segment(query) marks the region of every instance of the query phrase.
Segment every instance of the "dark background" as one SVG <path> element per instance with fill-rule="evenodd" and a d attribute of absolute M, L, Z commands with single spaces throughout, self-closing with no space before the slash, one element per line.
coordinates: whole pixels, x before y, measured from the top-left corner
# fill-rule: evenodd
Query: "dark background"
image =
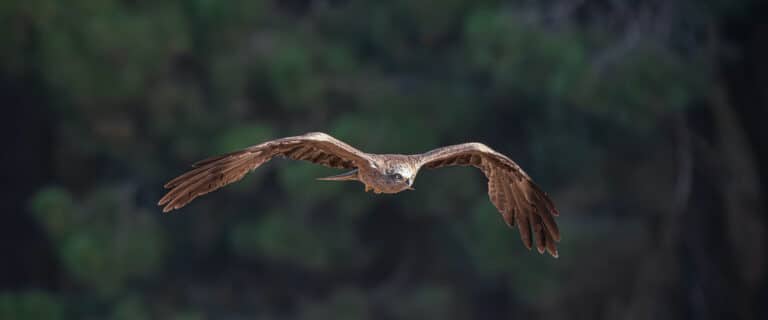
<path fill-rule="evenodd" d="M 11 0 L 0 3 L 0 65 L 2 220 L 0 224 L 0 319 L 508 319 L 768 319 L 766 200 L 768 176 L 768 37 L 765 1 L 669 1 L 657 0 L 489 1 L 198 0 L 182 1 L 102 0 Z M 487 198 L 485 178 L 473 168 L 452 168 L 421 172 L 413 191 L 394 196 L 363 193 L 361 184 L 316 182 L 314 178 L 336 172 L 306 163 L 276 160 L 238 182 L 167 216 L 156 205 L 164 183 L 196 160 L 275 138 L 321 130 L 370 152 L 419 153 L 444 144 L 481 141 L 514 159 L 553 197 L 561 212 L 560 260 L 525 250 L 516 231 L 507 228 Z"/>

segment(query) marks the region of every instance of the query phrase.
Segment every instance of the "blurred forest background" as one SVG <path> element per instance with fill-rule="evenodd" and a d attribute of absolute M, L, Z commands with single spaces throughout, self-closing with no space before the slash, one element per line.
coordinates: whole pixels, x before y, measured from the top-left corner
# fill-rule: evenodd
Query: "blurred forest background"
<path fill-rule="evenodd" d="M 217 0 L 5 0 L 0 3 L 0 103 L 2 107 L 2 222 L 0 226 L 0 319 L 719 319 L 768 319 L 766 197 L 768 178 L 768 28 L 765 1 L 681 0 L 468 1 Z M 508 229 L 487 198 L 485 177 L 475 168 L 453 168 L 422 172 L 413 191 L 394 196 L 366 194 L 361 184 L 316 182 L 314 178 L 336 172 L 312 164 L 279 160 L 269 163 L 239 183 L 199 199 L 180 211 L 165 215 L 156 205 L 164 183 L 196 160 L 275 138 L 322 130 L 372 153 L 419 153 L 446 144 L 481 141 L 516 160 L 553 197 L 561 212 L 560 260 L 524 250 L 516 230 Z"/>

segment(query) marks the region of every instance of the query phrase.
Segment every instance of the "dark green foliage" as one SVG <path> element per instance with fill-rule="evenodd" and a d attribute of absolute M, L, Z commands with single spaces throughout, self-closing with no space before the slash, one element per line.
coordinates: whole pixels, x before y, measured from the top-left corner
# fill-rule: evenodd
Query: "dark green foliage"
<path fill-rule="evenodd" d="M 41 291 L 28 291 L 19 293 L 0 293 L 0 318 L 5 319 L 46 319 L 57 320 L 65 318 L 64 308 L 59 300 L 54 296 L 48 293 Z"/>
<path fill-rule="evenodd" d="M 57 187 L 50 187 L 40 191 L 32 201 L 33 211 L 58 245 L 57 252 L 62 265 L 71 275 L 76 282 L 106 295 L 116 294 L 130 285 L 128 281 L 145 277 L 158 271 L 162 264 L 165 247 L 163 239 L 163 231 L 145 209 L 136 209 L 126 197 L 131 194 L 123 188 L 96 191 L 83 203 L 75 202 L 65 190 Z"/>
<path fill-rule="evenodd" d="M 667 215 L 672 197 L 666 191 L 653 203 L 640 203 L 632 192 L 635 185 L 671 182 L 675 143 L 670 141 L 664 125 L 696 105 L 713 85 L 714 69 L 707 57 L 680 50 L 672 40 L 647 36 L 626 47 L 624 29 L 600 28 L 577 19 L 549 20 L 550 7 L 529 1 L 212 1 L 37 0 L 1 2 L 0 17 L 6 31 L 0 45 L 0 72 L 10 75 L 35 74 L 43 81 L 53 118 L 55 183 L 42 187 L 28 202 L 37 222 L 45 229 L 63 278 L 54 290 L 0 293 L 0 319 L 467 319 L 553 316 L 549 304 L 580 305 L 583 291 L 600 297 L 637 264 L 633 255 L 654 246 L 635 218 Z M 515 230 L 509 230 L 488 199 L 483 175 L 473 167 L 421 172 L 413 190 L 396 196 L 364 194 L 362 184 L 313 181 L 336 170 L 276 159 L 236 184 L 199 199 L 178 212 L 163 216 L 155 205 L 164 182 L 185 170 L 193 161 L 275 138 L 323 130 L 364 150 L 381 153 L 418 153 L 446 144 L 481 141 L 519 162 L 554 198 L 561 209 L 563 240 L 558 261 L 524 249 Z M 588 319 L 609 313 L 616 305 L 572 308 L 573 317 Z M 695 19 L 717 17 L 712 8 L 739 9 L 711 0 Z M 654 169 L 657 175 L 628 175 L 642 167 Z M 665 155 L 665 163 L 637 151 Z M 603 267 L 600 252 L 612 255 Z M 602 280 L 594 269 L 608 272 Z"/>
<path fill-rule="evenodd" d="M 129 297 L 130 298 L 125 298 L 116 303 L 110 319 L 113 320 L 135 320 L 151 319 L 148 311 L 146 306 L 139 300 L 135 298 Z"/>

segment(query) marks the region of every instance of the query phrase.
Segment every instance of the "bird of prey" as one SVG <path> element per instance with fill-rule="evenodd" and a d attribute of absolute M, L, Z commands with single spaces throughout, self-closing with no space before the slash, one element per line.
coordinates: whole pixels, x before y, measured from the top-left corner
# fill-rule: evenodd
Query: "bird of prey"
<path fill-rule="evenodd" d="M 396 193 L 411 189 L 420 168 L 437 168 L 449 166 L 473 166 L 480 169 L 488 179 L 488 193 L 491 201 L 498 210 L 509 227 L 517 226 L 523 243 L 530 250 L 534 244 L 540 253 L 546 251 L 554 257 L 558 257 L 556 242 L 560 241 L 559 229 L 554 219 L 559 213 L 550 199 L 514 161 L 481 143 L 467 143 L 443 147 L 415 155 L 365 153 L 325 133 L 314 132 L 302 135 L 272 140 L 227 154 L 206 159 L 193 164 L 193 169 L 173 179 L 163 186 L 170 191 L 158 201 L 164 212 L 181 208 L 197 197 L 239 180 L 247 173 L 276 157 L 307 161 L 333 168 L 353 170 L 343 174 L 318 179 L 336 181 L 359 181 L 365 185 L 365 190 L 377 193 Z"/>

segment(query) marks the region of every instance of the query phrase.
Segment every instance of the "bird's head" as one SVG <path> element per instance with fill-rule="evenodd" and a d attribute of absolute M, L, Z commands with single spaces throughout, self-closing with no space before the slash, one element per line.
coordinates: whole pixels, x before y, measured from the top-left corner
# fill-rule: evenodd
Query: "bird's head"
<path fill-rule="evenodd" d="M 397 191 L 407 190 L 405 189 L 413 190 L 412 185 L 415 179 L 415 170 L 409 166 L 404 164 L 395 164 L 385 169 L 384 173 L 387 179 L 389 184 L 400 190 Z"/>

